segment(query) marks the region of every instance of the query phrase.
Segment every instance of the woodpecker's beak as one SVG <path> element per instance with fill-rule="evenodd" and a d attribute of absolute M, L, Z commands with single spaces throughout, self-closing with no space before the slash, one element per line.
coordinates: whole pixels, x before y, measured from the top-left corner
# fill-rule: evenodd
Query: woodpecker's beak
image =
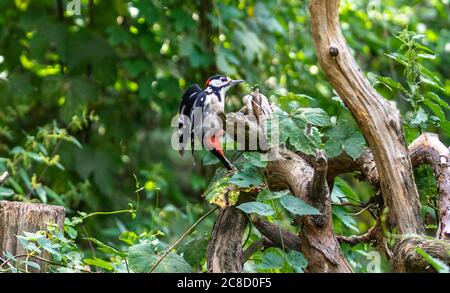
<path fill-rule="evenodd" d="M 233 86 L 240 83 L 244 82 L 244 80 L 232 80 L 229 82 L 229 86 Z"/>

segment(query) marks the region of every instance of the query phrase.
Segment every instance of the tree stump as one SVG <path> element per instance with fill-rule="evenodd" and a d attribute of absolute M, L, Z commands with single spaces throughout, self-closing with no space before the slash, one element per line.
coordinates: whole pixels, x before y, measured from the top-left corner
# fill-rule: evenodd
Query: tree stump
<path fill-rule="evenodd" d="M 20 244 L 17 238 L 18 235 L 23 235 L 24 232 L 34 232 L 46 229 L 48 223 L 56 223 L 61 230 L 63 230 L 65 215 L 65 208 L 58 206 L 54 206 L 42 204 L 35 204 L 18 202 L 0 201 L 0 256 L 3 257 L 5 252 L 9 252 L 13 255 L 19 255 L 26 254 L 25 250 Z M 45 272 L 46 268 L 46 263 L 40 260 L 32 260 L 40 265 L 40 272 Z M 40 256 L 48 259 L 48 255 L 44 253 Z"/>

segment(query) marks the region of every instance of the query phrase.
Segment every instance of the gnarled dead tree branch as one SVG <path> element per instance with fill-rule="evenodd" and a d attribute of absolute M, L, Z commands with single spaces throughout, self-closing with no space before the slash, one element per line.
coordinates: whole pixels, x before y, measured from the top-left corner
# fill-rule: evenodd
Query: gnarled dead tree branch
<path fill-rule="evenodd" d="M 314 169 L 314 174 L 308 185 L 307 201 L 320 211 L 321 215 L 304 216 L 299 219 L 302 229 L 300 233 L 300 237 L 302 244 L 302 252 L 308 260 L 308 266 L 305 271 L 312 272 L 352 272 L 352 269 L 343 255 L 332 226 L 332 216 L 329 189 L 326 181 L 327 165 L 327 159 L 324 151 L 317 151 Z"/>
<path fill-rule="evenodd" d="M 439 139 L 437 135 L 432 133 L 424 133 L 411 143 L 409 150 L 411 160 L 413 165 L 417 166 L 421 164 L 427 164 L 432 167 L 437 183 L 438 192 L 440 196 L 439 205 L 439 223 L 436 237 L 440 239 L 450 240 L 450 160 L 450 151 Z"/>
<path fill-rule="evenodd" d="M 291 232 L 281 228 L 277 225 L 261 219 L 257 218 L 252 221 L 255 226 L 261 234 L 271 241 L 273 245 L 277 247 L 284 248 L 287 250 L 294 250 L 301 251 L 301 242 L 298 236 Z"/>
<path fill-rule="evenodd" d="M 242 239 L 244 231 L 248 221 L 246 216 L 238 209 L 232 206 L 221 211 L 212 231 L 212 238 L 208 244 L 207 253 L 207 262 L 208 272 L 213 273 L 237 273 L 242 272 L 244 259 L 243 256 Z"/>
<path fill-rule="evenodd" d="M 391 227 L 396 227 L 400 233 L 420 233 L 423 229 L 420 214 L 418 195 L 413 176 L 412 169 L 405 143 L 399 111 L 378 94 L 363 75 L 352 54 L 340 29 L 339 22 L 339 0 L 311 0 L 309 9 L 311 14 L 312 33 L 317 55 L 321 66 L 333 87 L 349 109 L 368 143 L 373 153 L 380 179 L 381 190 L 385 201 L 389 209 L 389 222 Z"/>

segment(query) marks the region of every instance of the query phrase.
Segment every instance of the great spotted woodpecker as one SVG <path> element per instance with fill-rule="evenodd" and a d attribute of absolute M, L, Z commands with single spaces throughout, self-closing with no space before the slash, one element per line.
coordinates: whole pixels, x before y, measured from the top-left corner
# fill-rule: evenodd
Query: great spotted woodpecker
<path fill-rule="evenodd" d="M 224 135 L 222 124 L 220 119 L 218 113 L 224 112 L 225 100 L 225 96 L 228 89 L 237 84 L 243 82 L 243 80 L 233 80 L 226 76 L 220 75 L 210 77 L 206 82 L 204 91 L 196 84 L 189 87 L 183 95 L 179 111 L 179 128 L 178 135 L 180 150 L 180 154 L 183 155 L 185 147 L 188 141 L 187 137 L 190 137 L 192 153 L 194 150 L 194 144 L 196 136 L 200 140 L 201 144 L 215 156 L 219 159 L 226 169 L 231 170 L 236 169 L 226 157 L 220 143 L 220 138 Z"/>

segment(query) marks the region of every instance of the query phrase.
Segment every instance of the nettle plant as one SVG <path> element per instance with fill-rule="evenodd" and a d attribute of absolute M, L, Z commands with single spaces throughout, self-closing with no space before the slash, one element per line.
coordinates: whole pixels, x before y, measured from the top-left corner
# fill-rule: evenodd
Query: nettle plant
<path fill-rule="evenodd" d="M 405 136 L 408 143 L 412 141 L 419 136 L 422 132 L 431 130 L 434 128 L 439 128 L 448 136 L 450 136 L 450 121 L 447 120 L 445 113 L 450 110 L 450 105 L 446 102 L 448 94 L 442 83 L 436 73 L 428 69 L 424 63 L 427 61 L 434 61 L 438 57 L 434 51 L 420 42 L 425 36 L 405 29 L 395 37 L 402 43 L 396 53 L 385 54 L 390 58 L 403 67 L 403 80 L 400 82 L 388 77 L 377 77 L 377 83 L 382 83 L 390 92 L 387 97 L 398 96 L 409 104 L 411 111 L 406 113 L 403 126 L 405 131 Z M 438 202 L 439 198 L 436 188 L 436 181 L 430 166 L 421 166 L 414 170 L 415 178 L 421 197 L 422 205 L 422 216 L 430 216 L 432 221 L 427 220 L 426 228 L 435 229 L 436 225 L 432 222 L 439 218 L 438 213 Z"/>
<path fill-rule="evenodd" d="M 450 123 L 445 116 L 445 110 L 450 110 L 450 107 L 443 97 L 447 94 L 438 76 L 424 65 L 422 61 L 429 60 L 434 60 L 438 57 L 434 51 L 420 42 L 425 36 L 405 29 L 396 38 L 402 43 L 397 53 L 385 54 L 404 67 L 404 82 L 399 82 L 387 77 L 378 77 L 378 81 L 384 85 L 395 94 L 397 94 L 409 103 L 413 111 L 412 115 L 407 115 L 405 122 L 405 135 L 409 141 L 415 138 L 424 130 L 430 129 L 432 127 L 439 127 L 450 137 Z"/>

